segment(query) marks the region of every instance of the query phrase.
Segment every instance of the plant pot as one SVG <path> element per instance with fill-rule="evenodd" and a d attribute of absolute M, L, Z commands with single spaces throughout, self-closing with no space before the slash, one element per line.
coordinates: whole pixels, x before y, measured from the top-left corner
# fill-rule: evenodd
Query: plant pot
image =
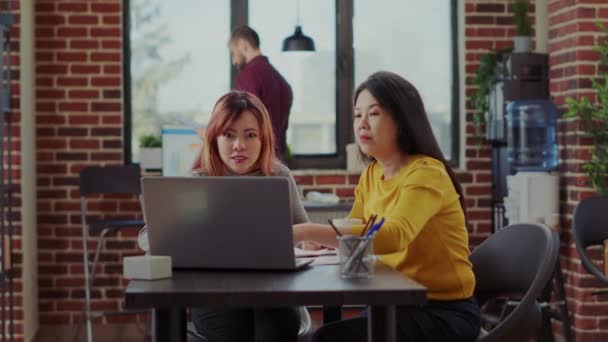
<path fill-rule="evenodd" d="M 514 48 L 513 52 L 518 53 L 526 53 L 531 51 L 531 37 L 529 36 L 515 36 L 514 39 Z"/>
<path fill-rule="evenodd" d="M 140 169 L 162 169 L 162 148 L 141 148 L 139 157 Z"/>

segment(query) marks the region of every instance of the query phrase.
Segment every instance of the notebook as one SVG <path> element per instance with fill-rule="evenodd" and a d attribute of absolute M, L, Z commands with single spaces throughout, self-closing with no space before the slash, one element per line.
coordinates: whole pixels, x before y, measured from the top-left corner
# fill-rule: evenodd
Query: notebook
<path fill-rule="evenodd" d="M 141 181 L 143 209 L 147 225 L 150 251 L 152 255 L 171 255 L 173 268 L 238 269 L 275 270 L 293 270 L 298 269 L 310 263 L 312 259 L 295 259 L 292 232 L 292 222 L 289 180 L 284 177 L 245 177 L 143 177 Z"/>

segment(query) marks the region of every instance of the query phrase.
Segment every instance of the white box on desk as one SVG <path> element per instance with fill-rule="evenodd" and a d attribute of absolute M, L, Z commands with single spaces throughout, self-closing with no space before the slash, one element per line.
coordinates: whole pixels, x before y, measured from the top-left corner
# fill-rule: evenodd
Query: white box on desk
<path fill-rule="evenodd" d="M 168 278 L 172 277 L 172 261 L 170 256 L 161 256 L 144 255 L 140 256 L 123 257 L 123 276 L 127 279 L 135 279 L 150 280 Z"/>

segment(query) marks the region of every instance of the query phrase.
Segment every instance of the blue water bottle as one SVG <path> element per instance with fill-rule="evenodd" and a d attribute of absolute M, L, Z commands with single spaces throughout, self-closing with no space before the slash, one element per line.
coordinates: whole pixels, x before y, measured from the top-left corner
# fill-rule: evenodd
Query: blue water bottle
<path fill-rule="evenodd" d="M 558 161 L 558 155 L 556 139 L 557 110 L 554 104 L 548 100 L 518 100 L 509 102 L 506 107 L 507 127 L 507 148 L 508 160 L 511 166 L 518 171 L 549 171 L 557 167 Z"/>

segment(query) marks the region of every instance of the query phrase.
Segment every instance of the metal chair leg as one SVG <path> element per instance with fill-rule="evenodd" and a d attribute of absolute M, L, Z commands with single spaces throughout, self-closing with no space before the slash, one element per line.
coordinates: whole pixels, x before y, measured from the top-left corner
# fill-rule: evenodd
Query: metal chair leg
<path fill-rule="evenodd" d="M 83 242 L 84 240 L 83 249 L 84 259 L 85 281 L 85 306 L 84 313 L 78 323 L 74 337 L 74 342 L 76 342 L 79 338 L 81 327 L 86 320 L 87 328 L 87 341 L 92 342 L 92 312 L 90 308 L 91 294 L 91 290 L 93 285 L 94 277 L 103 242 L 110 229 L 102 229 L 96 249 L 93 262 L 89 272 L 88 246 L 84 237 L 88 233 L 83 231 Z"/>
<path fill-rule="evenodd" d="M 542 320 L 542 330 L 541 340 L 550 342 L 555 340 L 553 336 L 553 331 L 551 321 L 551 317 L 561 321 L 565 342 L 573 342 L 573 334 L 571 329 L 570 320 L 563 281 L 563 276 L 559 259 L 555 266 L 552 277 L 548 282 L 541 296 Z M 551 296 L 554 291 L 556 296 L 556 301 L 551 302 Z M 555 310 L 555 306 L 557 306 L 557 310 Z"/>
<path fill-rule="evenodd" d="M 559 303 L 562 320 L 563 331 L 566 342 L 573 342 L 574 340 L 572 331 L 570 323 L 569 311 L 568 310 L 562 272 L 561 265 L 558 259 L 554 275 L 555 279 L 555 288 L 556 294 L 559 300 Z"/>
<path fill-rule="evenodd" d="M 92 289 L 96 267 L 96 266 L 98 262 L 101 250 L 105 237 L 110 230 L 106 228 L 101 231 L 96 249 L 94 256 L 93 262 L 91 266 L 90 279 L 90 285 Z"/>
<path fill-rule="evenodd" d="M 88 261 L 89 263 L 88 254 L 88 248 L 87 244 L 88 240 L 88 226 L 86 222 L 86 200 L 83 198 L 81 198 L 81 214 L 82 230 L 83 252 L 84 273 L 85 285 L 85 314 L 87 337 L 87 342 L 93 342 L 92 332 L 91 309 L 91 302 L 90 283 L 89 270 Z"/>

